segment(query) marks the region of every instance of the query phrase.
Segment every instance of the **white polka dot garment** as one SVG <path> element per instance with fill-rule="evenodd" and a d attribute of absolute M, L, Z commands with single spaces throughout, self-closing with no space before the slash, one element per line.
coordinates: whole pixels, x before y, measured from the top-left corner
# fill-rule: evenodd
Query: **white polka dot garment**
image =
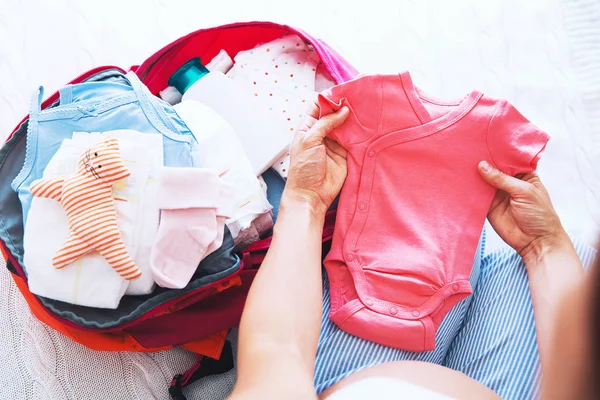
<path fill-rule="evenodd" d="M 290 134 L 290 143 L 296 129 L 302 121 L 309 105 L 316 99 L 315 84 L 316 71 L 319 59 L 313 48 L 296 35 L 288 35 L 265 44 L 260 45 L 251 50 L 239 52 L 236 56 L 234 65 L 227 75 L 235 82 L 251 93 L 273 116 L 282 126 L 282 134 Z M 272 166 L 283 178 L 287 178 L 290 156 L 288 152 L 282 157 Z"/>

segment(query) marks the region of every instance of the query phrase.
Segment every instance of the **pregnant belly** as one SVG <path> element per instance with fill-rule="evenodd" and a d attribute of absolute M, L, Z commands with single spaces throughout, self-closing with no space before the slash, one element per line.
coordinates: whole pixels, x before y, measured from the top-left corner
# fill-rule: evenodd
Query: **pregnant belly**
<path fill-rule="evenodd" d="M 346 392 L 350 395 L 354 386 L 359 391 L 358 385 L 367 384 L 373 386 L 369 388 L 374 396 L 378 390 L 376 386 L 382 384 L 382 380 L 372 378 L 384 378 L 398 380 L 424 389 L 446 397 L 461 399 L 500 399 L 500 397 L 487 387 L 459 372 L 436 364 L 414 361 L 401 361 L 382 364 L 362 370 L 340 381 L 323 392 L 320 397 L 326 400 L 330 395 L 333 399 L 352 398 L 353 396 L 338 396 L 334 394 L 343 389 L 341 393 Z M 402 393 L 397 393 L 397 398 L 403 398 Z"/>

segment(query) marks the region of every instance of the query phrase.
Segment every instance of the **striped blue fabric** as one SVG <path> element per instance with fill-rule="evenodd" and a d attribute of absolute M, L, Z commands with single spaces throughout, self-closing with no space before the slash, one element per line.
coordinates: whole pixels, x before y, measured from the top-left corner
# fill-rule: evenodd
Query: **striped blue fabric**
<path fill-rule="evenodd" d="M 445 358 L 454 338 L 459 332 L 473 296 L 468 297 L 456 305 L 444 318 L 436 334 L 436 350 L 416 353 L 387 347 L 350 335 L 340 329 L 328 318 L 330 306 L 329 283 L 324 272 L 323 285 L 323 313 L 320 337 L 317 352 L 314 383 L 318 394 L 338 381 L 362 369 L 390 361 L 411 360 L 425 361 L 442 364 Z M 478 280 L 485 247 L 485 232 L 480 239 L 470 278 L 471 285 L 474 289 Z"/>
<path fill-rule="evenodd" d="M 362 369 L 390 361 L 415 360 L 436 363 L 462 372 L 489 387 L 505 399 L 526 399 L 535 398 L 537 394 L 537 381 L 540 369 L 531 301 L 526 273 L 520 256 L 512 250 L 505 250 L 483 257 L 486 235 L 482 235 L 470 278 L 474 293 L 455 306 L 442 322 L 436 335 L 436 349 L 428 352 L 415 353 L 382 346 L 345 333 L 329 320 L 329 283 L 324 276 L 323 317 L 316 361 L 314 383 L 318 393 L 344 378 Z M 590 266 L 596 253 L 593 248 L 577 243 L 576 248 L 585 266 Z"/>
<path fill-rule="evenodd" d="M 462 372 L 492 389 L 504 399 L 530 399 L 539 397 L 539 389 L 540 365 L 533 312 L 527 275 L 521 258 L 515 251 L 507 249 L 487 256 L 483 259 L 479 282 L 472 295 L 473 300 L 464 320 L 462 329 L 453 342 L 443 365 Z M 575 241 L 576 250 L 585 268 L 590 268 L 597 253 L 595 249 L 582 243 Z"/>

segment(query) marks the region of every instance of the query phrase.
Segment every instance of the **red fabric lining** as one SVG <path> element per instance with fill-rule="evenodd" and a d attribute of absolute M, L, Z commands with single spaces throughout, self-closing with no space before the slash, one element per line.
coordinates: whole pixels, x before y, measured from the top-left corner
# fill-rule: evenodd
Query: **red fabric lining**
<path fill-rule="evenodd" d="M 206 62 L 215 57 L 222 48 L 233 58 L 239 51 L 251 49 L 258 44 L 273 40 L 287 33 L 294 33 L 313 44 L 316 51 L 334 80 L 339 83 L 349 80 L 358 75 L 358 71 L 343 59 L 337 52 L 321 41 L 296 28 L 271 22 L 264 22 L 257 21 L 235 23 L 212 28 L 198 30 L 166 46 L 151 56 L 137 68 L 136 73 L 154 94 L 165 88 L 169 78 L 179 67 L 193 57 L 200 57 Z"/>
<path fill-rule="evenodd" d="M 172 345 L 162 346 L 154 348 L 146 348 L 141 345 L 130 335 L 123 331 L 112 332 L 108 333 L 83 331 L 69 328 L 65 325 L 47 310 L 43 308 L 36 297 L 29 292 L 25 281 L 17 275 L 11 274 L 17 286 L 22 293 L 32 313 L 38 320 L 75 341 L 86 346 L 91 349 L 101 351 L 119 351 L 150 352 L 164 350 L 173 347 Z M 181 345 L 181 346 L 191 351 L 213 358 L 219 358 L 226 339 L 227 330 L 219 332 Z"/>
<path fill-rule="evenodd" d="M 233 279 L 239 275 L 243 268 L 243 261 L 242 264 L 239 270 L 229 276 L 195 291 L 190 292 L 175 299 L 162 304 L 156 307 L 137 319 L 116 327 L 108 328 L 94 328 L 82 326 L 61 317 L 55 314 L 43 305 L 36 295 L 34 297 L 36 302 L 45 310 L 53 315 L 61 323 L 71 328 L 82 331 L 101 332 L 107 333 L 120 331 L 127 327 L 137 324 L 148 319 L 161 316 L 167 312 L 174 312 L 180 310 L 174 308 L 178 305 L 186 306 L 188 302 L 191 303 L 197 301 L 205 297 L 205 291 L 222 284 L 229 280 Z M 10 252 L 8 252 L 3 241 L 0 240 L 0 244 L 5 250 L 9 259 L 17 271 L 21 279 L 25 282 L 27 281 L 26 276 L 22 268 L 16 261 Z"/>
<path fill-rule="evenodd" d="M 242 25 L 240 26 L 230 26 L 198 31 L 181 40 L 174 43 L 162 50 L 162 54 L 156 54 L 140 66 L 136 72 L 154 95 L 166 87 L 169 78 L 179 67 L 192 58 L 199 57 L 206 63 L 216 56 L 222 48 L 233 58 L 239 51 L 253 48 L 259 43 L 270 41 L 282 36 L 290 30 L 282 27 L 267 27 L 256 25 Z M 152 70 L 146 71 L 147 67 Z"/>
<path fill-rule="evenodd" d="M 166 343 L 175 345 L 189 341 L 194 338 L 203 337 L 238 325 L 240 320 L 248 291 L 256 274 L 257 270 L 245 270 L 241 272 L 242 285 L 217 294 L 174 313 L 153 319 L 148 319 L 124 330 L 144 347 L 157 347 Z M 185 329 L 173 329 L 173 327 L 185 327 Z"/>

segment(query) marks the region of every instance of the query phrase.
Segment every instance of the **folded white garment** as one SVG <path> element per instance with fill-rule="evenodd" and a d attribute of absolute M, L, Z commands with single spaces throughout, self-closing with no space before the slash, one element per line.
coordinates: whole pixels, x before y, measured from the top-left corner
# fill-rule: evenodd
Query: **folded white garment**
<path fill-rule="evenodd" d="M 127 203 L 135 205 L 138 210 L 134 220 L 134 228 L 132 246 L 134 253 L 130 253 L 142 273 L 140 278 L 130 281 L 125 294 L 130 295 L 142 295 L 151 293 L 154 287 L 154 281 L 151 274 L 150 253 L 156 237 L 158 229 L 160 212 L 157 202 L 159 183 L 159 174 L 163 164 L 163 144 L 161 135 L 150 135 L 130 130 L 115 130 L 102 134 L 117 137 L 124 148 L 122 152 L 122 156 L 132 175 L 123 184 L 115 186 L 114 191 L 116 199 L 125 198 Z M 74 132 L 73 140 L 85 147 L 101 138 L 101 133 Z M 141 190 L 136 197 L 127 197 L 127 193 L 122 190 L 126 188 L 126 184 L 133 184 Z M 117 200 L 118 204 L 123 201 Z"/>
<path fill-rule="evenodd" d="M 309 105 L 316 99 L 315 84 L 317 66 L 319 62 L 319 58 L 313 48 L 296 35 L 288 35 L 248 50 L 239 52 L 235 57 L 235 63 L 227 75 L 237 84 L 253 95 L 256 100 L 261 103 L 263 108 L 269 112 L 273 119 L 282 125 L 282 135 L 289 136 L 290 142 L 295 131 L 302 121 Z M 286 153 L 283 157 L 275 162 L 272 166 L 282 177 L 286 178 L 289 170 L 289 153 Z"/>
<path fill-rule="evenodd" d="M 210 71 L 218 71 L 225 74 L 232 68 L 234 64 L 231 58 L 225 50 L 221 50 L 207 65 L 206 63 L 206 68 Z"/>
<path fill-rule="evenodd" d="M 174 107 L 195 137 L 199 144 L 192 149 L 194 167 L 207 168 L 217 171 L 221 180 L 234 188 L 234 199 L 230 217 L 227 221 L 227 225 L 233 237 L 236 238 L 239 232 L 248 228 L 256 217 L 261 214 L 268 213 L 272 208 L 246 154 L 235 132 L 225 119 L 209 107 L 199 102 L 192 100 L 186 100 Z"/>
<path fill-rule="evenodd" d="M 171 86 L 167 86 L 167 87 L 159 92 L 159 97 L 160 95 L 161 99 L 172 105 L 177 104 L 182 101 L 182 94 L 175 87 Z"/>
<path fill-rule="evenodd" d="M 89 254 L 60 270 L 55 269 L 52 264 L 52 258 L 68 236 L 68 221 L 62 205 L 54 200 L 35 197 L 32 202 L 31 212 L 25 228 L 24 241 L 24 262 L 28 277 L 30 290 L 38 295 L 78 305 L 101 308 L 116 308 L 128 287 L 128 283 L 111 268 L 103 257 L 94 252 Z M 149 241 L 150 233 L 145 232 L 141 241 L 137 220 L 145 218 L 149 221 L 155 220 L 154 236 L 158 227 L 158 207 L 154 205 L 156 212 L 148 211 L 154 206 L 141 202 L 144 190 L 149 182 L 153 153 L 145 148 L 148 141 L 152 143 L 147 146 L 154 149 L 160 147 L 159 158 L 162 154 L 162 138 L 158 135 L 150 135 L 129 131 L 105 132 L 118 138 L 122 157 L 132 175 L 124 181 L 115 185 L 114 194 L 119 226 L 124 243 L 142 271 L 136 291 L 147 293 L 152 290 L 153 284 L 148 260 L 145 264 L 139 261 L 140 256 L 148 257 L 147 242 L 153 243 L 154 235 Z M 76 133 L 77 140 L 64 140 L 61 146 L 44 171 L 44 178 L 71 175 L 76 171 L 77 162 L 82 152 L 97 140 L 99 134 L 91 135 L 83 133 Z"/>

